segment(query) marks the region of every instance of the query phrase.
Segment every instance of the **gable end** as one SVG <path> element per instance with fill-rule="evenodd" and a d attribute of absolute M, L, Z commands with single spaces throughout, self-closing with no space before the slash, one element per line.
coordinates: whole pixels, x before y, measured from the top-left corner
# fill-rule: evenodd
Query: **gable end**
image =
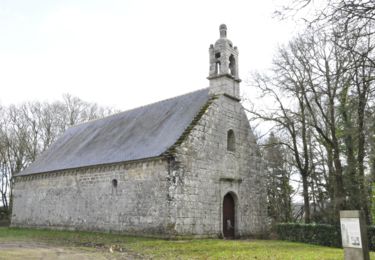
<path fill-rule="evenodd" d="M 197 124 L 202 117 L 213 102 L 217 99 L 218 99 L 219 95 L 214 95 L 209 98 L 209 99 L 194 118 L 190 124 L 184 131 L 174 144 L 165 152 L 161 155 L 166 157 L 170 157 L 174 155 L 177 147 L 181 145 L 186 139 L 188 137 L 192 130 Z"/>

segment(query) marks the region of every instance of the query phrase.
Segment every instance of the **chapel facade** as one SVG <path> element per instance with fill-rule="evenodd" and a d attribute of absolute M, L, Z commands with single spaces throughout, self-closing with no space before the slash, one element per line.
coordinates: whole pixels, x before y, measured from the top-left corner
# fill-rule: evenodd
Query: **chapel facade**
<path fill-rule="evenodd" d="M 267 227 L 266 179 L 263 162 L 258 153 L 258 148 L 243 107 L 240 102 L 240 82 L 238 71 L 238 50 L 227 37 L 227 27 L 221 24 L 219 39 L 209 49 L 209 87 L 190 93 L 93 121 L 77 125 L 67 130 L 47 151 L 40 155 L 34 163 L 14 177 L 13 196 L 12 226 L 78 230 L 111 231 L 134 235 L 165 237 L 221 237 L 232 238 L 264 235 Z"/>

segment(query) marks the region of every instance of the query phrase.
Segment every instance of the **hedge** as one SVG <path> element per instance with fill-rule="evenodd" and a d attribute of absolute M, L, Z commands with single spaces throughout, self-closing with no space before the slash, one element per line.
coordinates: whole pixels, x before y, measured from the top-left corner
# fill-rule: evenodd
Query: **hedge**
<path fill-rule="evenodd" d="M 0 207 L 0 226 L 9 226 L 10 222 L 10 214 L 9 210 L 5 209 L 4 207 Z"/>
<path fill-rule="evenodd" d="M 325 224 L 311 224 L 289 223 L 282 223 L 276 225 L 276 231 L 279 239 L 284 240 L 327 246 L 334 247 L 341 247 L 341 233 L 340 226 L 331 225 Z M 368 233 L 369 249 L 375 252 L 375 226 L 368 226 Z"/>
<path fill-rule="evenodd" d="M 8 219 L 9 217 L 9 211 L 8 209 L 4 207 L 0 207 L 0 220 L 3 219 Z"/>
<path fill-rule="evenodd" d="M 375 226 L 368 226 L 367 232 L 368 234 L 369 250 L 374 251 L 375 251 Z"/>

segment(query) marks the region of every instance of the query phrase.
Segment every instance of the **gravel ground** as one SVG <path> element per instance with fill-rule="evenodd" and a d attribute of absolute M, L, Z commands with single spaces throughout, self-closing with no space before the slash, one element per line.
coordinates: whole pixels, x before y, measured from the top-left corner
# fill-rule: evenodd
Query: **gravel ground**
<path fill-rule="evenodd" d="M 0 241 L 0 260 L 27 259 L 70 259 L 74 260 L 99 259 L 145 259 L 140 256 L 129 252 L 120 252 L 107 248 L 78 247 L 73 247 L 57 246 L 48 244 L 33 242 L 26 242 L 16 241 L 8 242 Z"/>

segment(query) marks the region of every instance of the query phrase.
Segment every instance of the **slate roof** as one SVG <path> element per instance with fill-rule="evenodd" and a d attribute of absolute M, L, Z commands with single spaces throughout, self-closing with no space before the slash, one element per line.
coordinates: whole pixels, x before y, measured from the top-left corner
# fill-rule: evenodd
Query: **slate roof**
<path fill-rule="evenodd" d="M 209 100 L 208 88 L 134 109 L 96 120 L 81 124 L 70 128 L 26 169 L 18 174 L 18 176 L 88 166 L 114 163 L 148 158 L 160 156 L 170 148 L 180 137 L 184 131 L 192 122 L 194 118 Z"/>

